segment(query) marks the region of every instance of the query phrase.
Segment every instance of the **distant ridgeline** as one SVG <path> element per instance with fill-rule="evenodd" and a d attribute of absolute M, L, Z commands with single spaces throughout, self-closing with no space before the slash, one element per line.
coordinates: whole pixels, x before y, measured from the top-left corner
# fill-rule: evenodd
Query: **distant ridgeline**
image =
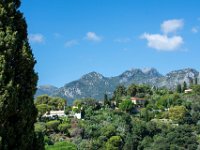
<path fill-rule="evenodd" d="M 36 95 L 35 94 L 36 97 L 40 95 L 46 94 L 50 96 L 57 96 L 65 98 L 69 101 L 67 102 L 70 103 L 75 99 L 80 98 L 85 98 L 90 97 L 99 100 L 103 99 L 105 92 L 108 96 L 112 96 L 113 92 L 118 85 L 123 85 L 128 86 L 131 84 L 145 84 L 156 87 L 165 87 L 169 89 L 175 89 L 178 84 L 183 84 L 184 81 L 189 85 L 195 82 L 199 82 L 200 77 L 200 73 L 196 70 L 190 68 L 172 71 L 165 75 L 160 74 L 156 69 L 152 68 L 148 69 L 133 69 L 126 71 L 120 75 L 119 76 L 111 77 L 105 77 L 99 73 L 93 72 L 84 75 L 79 79 L 66 84 L 62 87 L 58 88 L 54 86 L 48 85 L 39 86 Z"/>

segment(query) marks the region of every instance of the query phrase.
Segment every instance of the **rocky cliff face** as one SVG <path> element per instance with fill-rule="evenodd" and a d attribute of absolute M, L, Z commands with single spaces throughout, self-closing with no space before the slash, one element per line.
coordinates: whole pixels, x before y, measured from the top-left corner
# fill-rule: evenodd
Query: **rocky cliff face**
<path fill-rule="evenodd" d="M 177 84 L 183 84 L 184 80 L 188 85 L 191 84 L 193 81 L 194 83 L 195 78 L 198 78 L 199 74 L 199 72 L 194 69 L 188 68 L 186 69 L 185 69 L 173 71 L 167 74 L 164 77 L 156 79 L 156 83 L 158 84 L 155 84 L 159 87 L 166 87 L 170 89 L 172 89 L 176 88 Z"/>
<path fill-rule="evenodd" d="M 180 70 L 176 70 L 169 73 L 164 76 L 160 74 L 157 70 L 153 68 L 148 68 L 150 69 L 133 69 L 126 71 L 120 75 L 115 77 L 105 77 L 102 75 L 96 72 L 92 72 L 87 74 L 83 76 L 78 80 L 69 83 L 60 88 L 58 88 L 51 86 L 39 86 L 37 91 L 36 96 L 44 94 L 47 94 L 51 96 L 59 96 L 72 100 L 77 98 L 81 98 L 90 97 L 98 99 L 103 99 L 104 94 L 106 93 L 111 96 L 114 90 L 118 85 L 122 84 L 126 86 L 127 86 L 133 83 L 138 84 L 147 84 L 151 86 L 161 87 L 165 87 L 170 89 L 174 89 L 177 85 L 177 84 L 181 84 L 185 81 L 188 85 L 189 84 L 196 78 L 200 79 L 200 75 L 199 72 L 194 69 L 189 68 Z"/>

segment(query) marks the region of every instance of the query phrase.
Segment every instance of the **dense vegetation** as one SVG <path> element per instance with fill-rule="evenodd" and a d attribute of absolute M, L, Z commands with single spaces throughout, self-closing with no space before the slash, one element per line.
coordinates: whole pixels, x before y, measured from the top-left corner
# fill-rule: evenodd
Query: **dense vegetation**
<path fill-rule="evenodd" d="M 34 70 L 35 61 L 31 50 L 28 42 L 27 33 L 27 25 L 22 13 L 19 10 L 20 0 L 0 0 L 0 150 L 21 150 L 34 149 L 39 146 L 37 144 L 39 135 L 34 134 L 34 124 L 36 121 L 37 111 L 34 105 L 34 96 L 36 89 L 37 79 L 37 75 Z M 42 146 L 39 148 L 42 149 Z"/>
<path fill-rule="evenodd" d="M 0 5 L 0 99 L 0 150 L 43 150 L 45 145 L 46 150 L 77 150 L 75 149 L 84 150 L 148 150 L 152 149 L 175 150 L 182 150 L 187 149 L 191 150 L 200 149 L 200 86 L 195 78 L 195 83 L 191 82 L 189 87 L 193 90 L 188 93 L 183 93 L 188 87 L 185 81 L 182 85 L 177 85 L 176 91 L 172 91 L 165 89 L 152 88 L 145 85 L 137 85 L 133 84 L 128 87 L 118 86 L 110 99 L 105 93 L 104 99 L 100 102 L 90 98 L 75 100 L 73 106 L 67 106 L 66 100 L 58 97 L 51 97 L 44 95 L 36 98 L 34 106 L 33 97 L 36 90 L 37 75 L 34 71 L 35 61 L 28 42 L 27 33 L 27 26 L 22 14 L 19 10 L 20 0 L 1 0 Z M 58 117 L 44 117 L 44 114 L 65 109 L 66 116 Z M 83 119 L 77 119 L 75 114 L 81 114 Z"/>
<path fill-rule="evenodd" d="M 183 90 L 172 91 L 164 89 L 151 88 L 145 85 L 135 85 L 133 84 L 128 87 L 118 86 L 115 91 L 112 98 L 108 98 L 106 94 L 105 94 L 103 102 L 99 102 L 90 98 L 75 100 L 74 103 L 74 107 L 68 106 L 66 110 L 66 114 L 70 114 L 73 112 L 82 112 L 82 119 L 78 119 L 72 116 L 62 117 L 55 119 L 38 120 L 38 121 L 35 125 L 35 129 L 37 133 L 41 133 L 44 137 L 44 142 L 46 146 L 46 149 L 69 149 L 68 146 L 72 149 L 89 150 L 95 150 L 99 149 L 106 150 L 128 150 L 169 149 L 173 150 L 184 149 L 199 149 L 200 123 L 200 85 L 192 85 L 193 92 L 185 94 Z M 139 97 L 146 101 L 142 104 L 135 104 L 131 101 L 131 97 Z M 35 100 L 36 104 L 43 99 L 47 99 L 47 96 L 42 96 Z M 51 107 L 51 110 L 55 109 L 57 107 Z M 181 88 L 185 86 L 184 84 Z"/>

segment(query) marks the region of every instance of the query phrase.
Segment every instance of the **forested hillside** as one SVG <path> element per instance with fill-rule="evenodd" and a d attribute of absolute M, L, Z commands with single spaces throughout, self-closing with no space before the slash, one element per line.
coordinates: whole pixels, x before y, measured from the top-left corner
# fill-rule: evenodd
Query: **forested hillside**
<path fill-rule="evenodd" d="M 53 118 L 41 117 L 41 113 L 46 113 L 41 109 L 39 110 L 40 114 L 38 121 L 35 125 L 36 132 L 41 133 L 44 137 L 44 142 L 46 146 L 46 149 L 57 149 L 62 148 L 67 150 L 68 146 L 72 149 L 89 150 L 105 149 L 106 150 L 122 150 L 172 149 L 197 149 L 199 146 L 200 124 L 200 85 L 192 85 L 190 93 L 185 93 L 183 89 L 184 85 L 173 91 L 165 89 L 153 89 L 145 85 L 137 85 L 133 84 L 128 87 L 118 86 L 115 90 L 112 98 L 109 99 L 105 93 L 103 101 L 97 101 L 94 99 L 88 98 L 75 100 L 73 106 L 67 106 L 65 110 L 66 117 Z M 56 106 L 64 100 L 57 98 L 57 103 L 55 103 L 55 99 L 47 96 L 41 96 L 35 100 L 36 106 L 40 106 L 43 101 L 49 107 L 49 111 L 60 109 Z M 72 114 L 81 112 L 82 118 L 78 119 Z M 137 98 L 138 102 L 133 101 Z"/>

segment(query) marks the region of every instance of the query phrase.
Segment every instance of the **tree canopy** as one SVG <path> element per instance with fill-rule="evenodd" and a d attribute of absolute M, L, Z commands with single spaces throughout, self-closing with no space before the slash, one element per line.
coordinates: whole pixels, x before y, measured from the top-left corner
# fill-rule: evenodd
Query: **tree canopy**
<path fill-rule="evenodd" d="M 36 121 L 37 111 L 34 105 L 33 101 L 38 77 L 34 70 L 34 67 L 36 62 L 35 60 L 28 42 L 27 29 L 27 25 L 23 15 L 19 10 L 20 4 L 20 0 L 1 0 L 0 3 L 0 94 L 0 134 L 1 140 L 0 149 L 6 150 L 15 149 L 34 149 L 35 142 L 37 137 L 34 132 L 34 124 Z"/>

